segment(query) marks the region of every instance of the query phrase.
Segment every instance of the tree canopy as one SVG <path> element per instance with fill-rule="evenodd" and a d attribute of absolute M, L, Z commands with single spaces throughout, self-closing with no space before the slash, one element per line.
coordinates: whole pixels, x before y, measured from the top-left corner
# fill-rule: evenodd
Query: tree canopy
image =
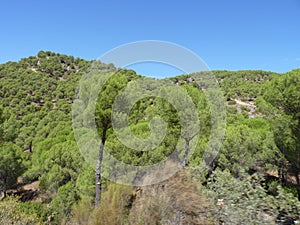
<path fill-rule="evenodd" d="M 207 84 L 195 81 L 192 77 L 208 75 L 204 72 L 177 76 L 162 80 L 151 79 L 139 86 L 143 92 L 136 87 L 134 82 L 144 78 L 132 70 L 114 68 L 113 64 L 105 64 L 97 60 L 90 61 L 48 51 L 40 51 L 37 55 L 22 59 L 18 62 L 10 62 L 0 65 L 0 191 L 2 195 L 0 202 L 0 222 L 30 224 L 153 224 L 167 224 L 168 220 L 175 224 L 275 224 L 299 219 L 299 202 L 296 195 L 300 193 L 300 91 L 300 69 L 283 74 L 278 74 L 273 72 L 252 70 L 236 71 L 212 71 L 220 86 L 226 100 L 226 134 L 219 152 L 211 165 L 202 169 L 203 154 L 208 146 L 210 139 L 213 135 L 212 106 L 206 98 Z M 149 166 L 165 160 L 174 152 L 183 169 L 165 182 L 144 187 L 130 187 L 115 184 L 104 177 L 102 168 L 108 164 L 100 160 L 103 151 L 107 151 L 114 157 L 124 163 L 136 166 Z M 101 142 L 97 148 L 98 157 L 90 156 L 98 165 L 90 165 L 80 150 L 78 141 L 89 146 L 86 140 L 90 138 L 88 130 L 80 129 L 80 140 L 75 139 L 72 117 L 72 105 L 80 95 L 87 106 L 82 114 L 87 115 L 94 106 L 95 110 L 94 114 L 97 134 Z M 88 81 L 78 90 L 79 81 L 85 75 L 96 71 L 106 74 L 113 71 L 114 75 L 106 81 L 98 95 L 95 103 L 88 102 L 90 91 L 99 89 L 97 80 Z M 121 120 L 128 111 L 128 132 L 142 143 L 139 151 L 132 147 L 133 139 L 123 141 L 118 135 L 123 128 Z M 191 116 L 195 113 L 199 122 L 190 124 L 192 132 L 182 131 L 182 121 L 194 121 L 187 118 L 182 118 L 174 101 L 185 111 L 185 116 Z M 189 97 L 195 108 L 184 107 L 186 98 L 179 98 L 179 90 Z M 115 102 L 119 100 L 118 116 L 112 118 Z M 138 94 L 140 98 L 129 108 L 128 101 Z M 152 136 L 157 137 L 160 142 L 142 142 Z M 148 94 L 155 89 L 159 90 L 161 95 L 152 96 Z M 163 87 L 167 82 L 177 88 L 173 90 Z M 193 130 L 195 126 L 200 126 L 200 132 Z M 177 151 L 178 144 L 184 151 Z M 155 121 L 157 130 L 152 128 Z M 138 174 L 141 180 L 144 174 Z M 141 151 L 150 148 L 152 151 Z M 115 169 L 111 164 L 110 171 Z M 12 206 L 8 210 L 7 203 Z M 124 91 L 125 86 L 130 92 Z M 162 175 L 157 171 L 157 177 Z"/>

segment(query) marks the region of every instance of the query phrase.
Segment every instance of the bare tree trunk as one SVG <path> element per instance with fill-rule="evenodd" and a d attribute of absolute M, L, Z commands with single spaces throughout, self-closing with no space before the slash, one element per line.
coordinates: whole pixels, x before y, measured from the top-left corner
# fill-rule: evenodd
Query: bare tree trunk
<path fill-rule="evenodd" d="M 2 193 L 1 200 L 5 198 L 6 198 L 7 194 L 7 173 L 5 172 L 2 178 L 3 178 L 3 185 L 1 189 L 2 189 Z"/>
<path fill-rule="evenodd" d="M 184 138 L 186 143 L 185 148 L 184 158 L 183 159 L 182 166 L 184 169 L 187 165 L 188 160 L 188 156 L 190 149 L 190 141 L 198 134 L 195 134 L 195 135 L 189 138 L 188 136 L 188 138 Z M 180 220 L 181 212 L 178 210 L 176 210 L 175 217 L 175 225 L 179 225 L 181 224 Z"/>
<path fill-rule="evenodd" d="M 297 183 L 297 187 L 298 199 L 300 202 L 300 183 L 299 172 L 297 168 L 297 171 L 295 172 L 295 176 Z"/>
<path fill-rule="evenodd" d="M 32 140 L 29 145 L 29 152 L 32 153 Z"/>
<path fill-rule="evenodd" d="M 103 157 L 104 146 L 106 138 L 105 132 L 103 130 L 102 141 L 100 145 L 98 157 L 98 161 L 96 167 L 95 179 L 96 185 L 96 190 L 95 203 L 95 207 L 99 206 L 100 205 L 101 197 L 102 184 L 101 169 Z"/>
<path fill-rule="evenodd" d="M 183 167 L 186 167 L 187 165 L 188 160 L 188 156 L 190 149 L 190 141 L 199 133 L 194 134 L 192 137 L 185 137 L 184 139 L 186 143 L 184 157 L 182 164 Z"/>
<path fill-rule="evenodd" d="M 278 170 L 278 178 L 281 185 L 285 184 L 286 183 L 285 178 L 285 172 L 283 167 L 284 167 L 283 163 L 284 162 L 280 163 Z"/>
<path fill-rule="evenodd" d="M 189 145 L 190 139 L 186 138 L 188 139 L 185 139 L 186 143 L 184 156 L 182 164 L 182 167 L 186 167 L 188 158 L 188 154 L 190 149 Z"/>
<path fill-rule="evenodd" d="M 4 190 L 1 192 L 0 201 L 6 198 L 6 191 Z"/>

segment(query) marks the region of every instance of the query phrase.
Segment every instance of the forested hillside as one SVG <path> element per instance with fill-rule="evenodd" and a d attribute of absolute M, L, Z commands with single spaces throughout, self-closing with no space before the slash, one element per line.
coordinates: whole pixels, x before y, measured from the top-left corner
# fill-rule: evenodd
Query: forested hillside
<path fill-rule="evenodd" d="M 103 148 L 109 148 L 112 155 L 124 163 L 143 166 L 157 163 L 167 158 L 176 148 L 177 142 L 182 135 L 179 115 L 173 105 L 158 97 L 148 97 L 138 101 L 130 111 L 129 124 L 132 131 L 137 137 L 146 138 L 152 133 L 149 127 L 150 121 L 158 115 L 168 124 L 166 135 L 160 145 L 150 151 L 137 151 L 123 145 L 112 128 L 110 115 L 114 98 L 121 89 L 142 77 L 132 70 L 118 69 L 111 64 L 105 64 L 56 53 L 40 51 L 37 55 L 0 65 L 0 224 L 231 224 L 292 224 L 300 218 L 300 69 L 281 74 L 265 71 L 212 71 L 218 81 L 223 92 L 226 106 L 226 135 L 216 159 L 204 171 L 199 169 L 203 154 L 210 138 L 212 127 L 210 106 L 205 95 L 205 86 L 200 86 L 192 79 L 192 75 L 182 75 L 166 79 L 178 86 L 189 95 L 196 107 L 201 129 L 193 154 L 187 158 L 185 154 L 178 154 L 179 160 L 183 161 L 183 169 L 164 182 L 152 185 L 135 187 L 117 184 L 101 177 L 101 189 L 99 203 L 95 199 L 96 192 L 95 171 L 84 159 L 75 140 L 72 124 L 72 105 L 78 93 L 75 93 L 80 79 L 89 70 L 93 62 L 99 70 L 115 69 L 116 73 L 107 81 L 97 100 L 95 114 L 98 133 L 102 136 Z M 153 78 L 153 86 L 158 81 Z M 186 147 L 191 140 L 186 139 Z M 151 86 L 145 88 L 151 91 Z"/>

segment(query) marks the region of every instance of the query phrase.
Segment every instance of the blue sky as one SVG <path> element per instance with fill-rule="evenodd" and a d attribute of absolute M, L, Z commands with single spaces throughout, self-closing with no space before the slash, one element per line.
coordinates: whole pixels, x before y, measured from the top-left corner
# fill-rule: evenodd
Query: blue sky
<path fill-rule="evenodd" d="M 294 0 L 202 0 L 171 1 L 167 0 L 137 1 L 118 1 L 114 0 L 100 1 L 71 1 L 67 0 L 35 1 L 6 0 L 1 2 L 1 8 L 0 63 L 11 61 L 17 61 L 21 58 L 36 55 L 39 50 L 47 50 L 76 56 L 87 59 L 95 59 L 111 49 L 126 43 L 143 40 L 160 40 L 172 42 L 183 46 L 193 51 L 203 59 L 210 69 L 238 70 L 243 69 L 260 69 L 278 72 L 284 72 L 300 67 L 300 0 Z M 152 65 L 148 64 L 133 67 L 143 74 L 159 73 L 163 76 L 173 75 L 179 71 L 158 65 Z"/>

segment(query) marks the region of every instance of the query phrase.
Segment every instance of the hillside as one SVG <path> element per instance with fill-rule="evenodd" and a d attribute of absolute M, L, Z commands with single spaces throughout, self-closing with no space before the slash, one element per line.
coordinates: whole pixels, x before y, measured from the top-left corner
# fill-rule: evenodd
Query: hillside
<path fill-rule="evenodd" d="M 152 131 L 149 127 L 153 118 L 159 116 L 167 123 L 166 134 L 160 144 L 150 151 L 137 151 L 123 144 L 112 127 L 111 115 L 112 104 L 119 91 L 142 77 L 131 70 L 117 69 L 111 64 L 98 63 L 57 53 L 40 51 L 37 55 L 0 65 L 0 191 L 2 195 L 0 202 L 0 224 L 16 223 L 33 224 L 203 224 L 271 224 L 299 219 L 300 201 L 300 168 L 297 160 L 300 154 L 299 141 L 300 70 L 295 70 L 285 74 L 255 70 L 233 71 L 212 71 L 216 78 L 223 92 L 226 110 L 226 136 L 215 160 L 202 171 L 199 166 L 202 161 L 214 128 L 210 105 L 205 95 L 206 87 L 198 85 L 192 77 L 201 73 L 182 75 L 166 79 L 182 89 L 191 99 L 194 104 L 201 129 L 198 140 L 181 133 L 182 124 L 175 106 L 159 97 L 146 97 L 135 103 L 128 118 L 130 129 L 135 136 L 144 139 L 148 138 Z M 175 155 L 175 160 L 182 161 L 182 170 L 164 182 L 143 187 L 133 187 L 115 184 L 101 175 L 101 202 L 95 209 L 95 168 L 89 164 L 81 153 L 74 135 L 75 130 L 72 126 L 72 104 L 82 93 L 75 92 L 83 75 L 91 69 L 92 63 L 96 63 L 98 71 L 107 71 L 112 70 L 116 73 L 108 80 L 98 97 L 94 115 L 98 133 L 102 138 L 103 147 L 119 160 L 127 164 L 138 166 L 152 165 L 165 159 L 176 150 L 179 142 L 186 150 Z M 153 83 L 145 88 L 145 93 L 150 93 L 159 82 L 153 78 Z M 80 142 L 87 144 L 88 134 L 87 130 L 82 130 Z M 171 96 L 178 93 L 162 89 Z M 96 84 L 89 84 L 88 90 L 92 90 Z M 180 104 L 184 105 L 183 99 L 177 99 Z M 191 146 L 195 146 L 194 152 L 190 153 Z M 139 179 L 145 179 L 143 174 L 139 174 Z M 8 211 L 6 204 L 13 205 Z M 153 176 L 161 177 L 159 173 Z"/>

